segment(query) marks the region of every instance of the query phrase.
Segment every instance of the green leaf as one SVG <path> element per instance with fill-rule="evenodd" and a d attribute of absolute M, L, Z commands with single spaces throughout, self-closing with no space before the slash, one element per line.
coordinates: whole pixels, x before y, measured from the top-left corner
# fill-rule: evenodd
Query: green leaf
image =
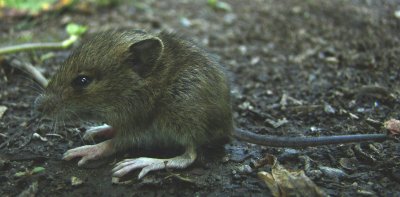
<path fill-rule="evenodd" d="M 216 5 L 216 8 L 226 11 L 231 11 L 232 9 L 230 5 L 231 4 L 229 4 L 225 2 L 218 1 Z"/>
<path fill-rule="evenodd" d="M 53 52 L 50 52 L 46 53 L 40 56 L 40 61 L 42 62 L 55 57 L 55 53 Z"/>
<path fill-rule="evenodd" d="M 232 9 L 232 7 L 228 3 L 216 0 L 208 0 L 208 5 L 213 8 L 216 9 L 226 11 L 231 11 Z"/>
<path fill-rule="evenodd" d="M 214 8 L 216 7 L 218 0 L 208 0 L 208 5 Z"/>
<path fill-rule="evenodd" d="M 87 27 L 85 26 L 74 23 L 69 23 L 66 27 L 66 29 L 67 33 L 71 36 L 73 35 L 78 36 L 86 32 L 87 31 Z"/>
<path fill-rule="evenodd" d="M 42 172 L 46 169 L 43 167 L 34 167 L 36 168 L 32 169 L 31 173 L 33 174 Z"/>
<path fill-rule="evenodd" d="M 14 176 L 19 177 L 26 176 L 27 174 L 27 172 L 17 172 L 17 174 L 16 172 Z"/>
<path fill-rule="evenodd" d="M 2 5 L 5 7 L 12 8 L 18 10 L 29 11 L 29 13 L 34 14 L 39 12 L 54 3 L 57 0 L 37 0 L 33 1 L 25 0 L 5 0 L 1 3 L 5 3 Z"/>

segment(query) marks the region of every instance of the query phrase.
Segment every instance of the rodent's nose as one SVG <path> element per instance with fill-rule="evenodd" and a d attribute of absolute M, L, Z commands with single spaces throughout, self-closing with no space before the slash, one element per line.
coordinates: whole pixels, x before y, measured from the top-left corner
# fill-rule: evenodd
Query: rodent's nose
<path fill-rule="evenodd" d="M 37 115 L 45 117 L 53 115 L 56 109 L 57 104 L 56 102 L 56 98 L 52 95 L 46 94 L 42 94 L 35 99 L 34 104 L 34 108 L 33 106 L 34 111 L 34 115 Z"/>
<path fill-rule="evenodd" d="M 45 96 L 41 95 L 37 97 L 34 102 L 34 114 L 43 113 L 44 111 L 44 107 L 43 103 L 44 97 Z"/>

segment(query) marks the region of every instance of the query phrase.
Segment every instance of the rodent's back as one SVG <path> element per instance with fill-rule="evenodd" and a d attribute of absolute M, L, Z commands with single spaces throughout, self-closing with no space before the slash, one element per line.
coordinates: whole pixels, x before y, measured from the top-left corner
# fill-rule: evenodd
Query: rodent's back
<path fill-rule="evenodd" d="M 164 134 L 180 140 L 184 143 L 192 143 L 200 146 L 215 140 L 229 136 L 233 128 L 231 107 L 229 82 L 224 69 L 210 54 L 190 41 L 181 38 L 175 35 L 166 33 L 162 33 L 158 35 L 164 44 L 164 50 L 159 62 L 150 75 L 148 79 L 157 96 L 155 104 L 155 121 L 153 126 L 159 131 L 172 129 L 172 131 Z"/>

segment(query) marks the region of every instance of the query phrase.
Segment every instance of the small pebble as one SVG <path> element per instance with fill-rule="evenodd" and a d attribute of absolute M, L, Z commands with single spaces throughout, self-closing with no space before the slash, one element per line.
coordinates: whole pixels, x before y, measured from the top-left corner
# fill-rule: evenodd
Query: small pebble
<path fill-rule="evenodd" d="M 329 114 L 335 114 L 336 112 L 336 111 L 330 104 L 326 103 L 325 103 L 324 107 L 324 111 Z"/>
<path fill-rule="evenodd" d="M 323 173 L 319 170 L 311 170 L 307 172 L 307 175 L 311 177 L 320 177 L 322 174 Z"/>
<path fill-rule="evenodd" d="M 397 10 L 397 12 L 396 10 L 394 14 L 396 18 L 400 19 L 400 10 Z"/>
<path fill-rule="evenodd" d="M 7 107 L 5 106 L 0 106 L 0 118 L 2 118 L 2 117 L 5 113 L 7 109 Z"/>
<path fill-rule="evenodd" d="M 323 129 L 313 126 L 311 126 L 310 129 L 311 132 L 318 132 L 323 130 Z"/>
<path fill-rule="evenodd" d="M 33 139 L 39 139 L 44 142 L 48 141 L 49 140 L 45 137 L 42 137 L 40 134 L 36 133 L 33 134 Z"/>
<path fill-rule="evenodd" d="M 222 161 L 221 159 L 222 163 L 225 163 L 229 161 L 230 160 L 230 156 L 229 155 L 225 155 L 227 156 L 222 157 Z"/>
<path fill-rule="evenodd" d="M 357 108 L 357 112 L 362 113 L 366 111 L 366 109 L 364 108 Z"/>
<path fill-rule="evenodd" d="M 234 174 L 233 177 L 235 180 L 240 180 L 241 178 L 242 177 L 238 174 Z"/>
<path fill-rule="evenodd" d="M 252 172 L 252 168 L 248 165 L 241 165 L 243 166 L 239 166 L 238 171 L 241 173 L 247 174 Z"/>
<path fill-rule="evenodd" d="M 282 159 L 287 158 L 294 158 L 298 157 L 298 156 L 300 152 L 299 150 L 289 148 L 285 148 L 283 152 L 281 153 L 279 157 Z"/>
<path fill-rule="evenodd" d="M 255 65 L 260 62 L 260 57 L 258 56 L 251 58 L 250 64 L 253 65 Z"/>
<path fill-rule="evenodd" d="M 185 27 L 189 27 L 193 24 L 192 23 L 188 18 L 184 17 L 183 17 L 181 18 L 180 19 L 180 24 Z"/>
<path fill-rule="evenodd" d="M 73 176 L 71 178 L 71 185 L 74 186 L 78 186 L 84 183 L 83 182 L 83 181 L 77 177 Z"/>
<path fill-rule="evenodd" d="M 240 47 L 238 48 L 241 54 L 244 55 L 247 53 L 247 47 L 243 45 L 240 45 L 242 46 L 238 46 Z"/>
<path fill-rule="evenodd" d="M 228 24 L 232 24 L 236 19 L 237 18 L 235 14 L 231 13 L 229 13 L 225 15 L 223 19 L 224 19 L 224 22 Z"/>
<path fill-rule="evenodd" d="M 340 169 L 336 168 L 327 167 L 323 166 L 320 166 L 319 168 L 323 173 L 325 175 L 331 178 L 337 179 L 337 180 L 344 177 L 348 176 L 345 172 Z"/>

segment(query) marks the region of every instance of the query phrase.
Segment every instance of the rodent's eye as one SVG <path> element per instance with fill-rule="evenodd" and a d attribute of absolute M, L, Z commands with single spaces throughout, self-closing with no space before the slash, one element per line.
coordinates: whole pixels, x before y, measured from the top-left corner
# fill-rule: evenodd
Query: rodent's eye
<path fill-rule="evenodd" d="M 71 85 L 72 85 L 73 88 L 77 89 L 81 89 L 86 87 L 92 82 L 92 78 L 88 76 L 84 75 L 80 75 L 78 76 L 73 80 Z"/>

